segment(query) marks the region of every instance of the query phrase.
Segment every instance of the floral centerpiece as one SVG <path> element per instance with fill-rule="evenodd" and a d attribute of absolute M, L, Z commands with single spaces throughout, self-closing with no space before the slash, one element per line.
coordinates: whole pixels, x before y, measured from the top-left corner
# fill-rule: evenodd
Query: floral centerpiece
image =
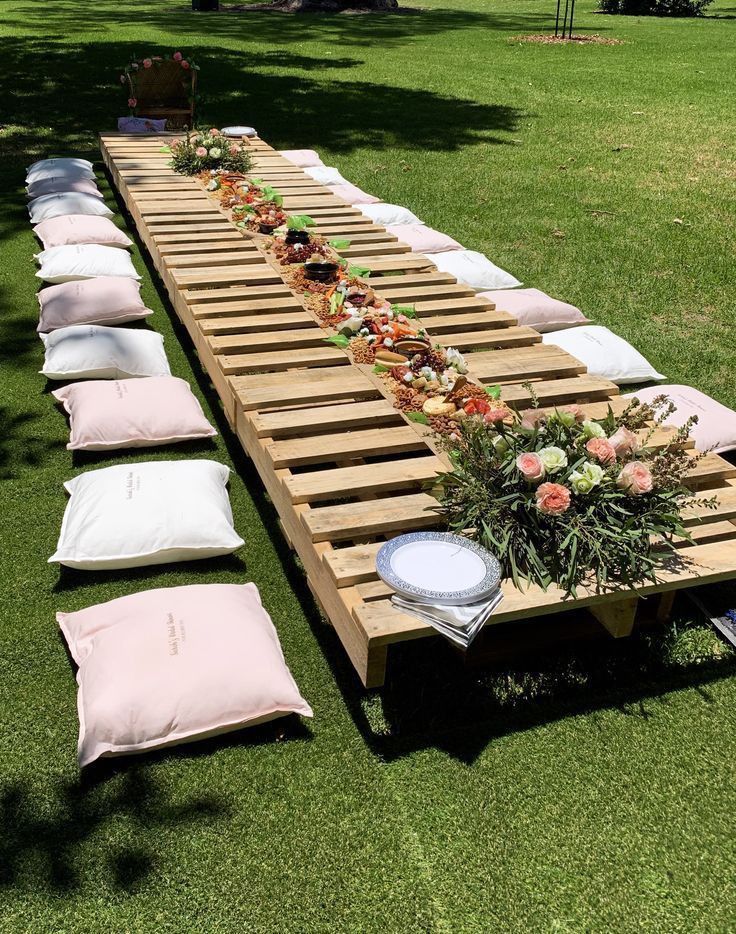
<path fill-rule="evenodd" d="M 577 405 L 545 412 L 537 408 L 518 413 L 489 401 L 482 411 L 466 414 L 446 441 L 455 469 L 438 477 L 439 508 L 452 530 L 474 534 L 477 540 L 495 554 L 517 587 L 528 581 L 546 589 L 553 582 L 574 595 L 577 586 L 588 581 L 600 587 L 619 582 L 631 585 L 644 580 L 654 580 L 663 548 L 673 548 L 673 538 L 690 538 L 682 523 L 682 509 L 695 501 L 681 481 L 695 460 L 682 448 L 695 419 L 691 419 L 664 445 L 651 444 L 654 434 L 675 407 L 662 395 L 647 407 L 634 398 L 617 418 L 610 409 L 604 419 L 588 419 Z M 699 500 L 701 505 L 714 506 L 714 500 Z"/>
<path fill-rule="evenodd" d="M 245 173 L 251 168 L 251 156 L 247 149 L 237 142 L 227 139 L 216 127 L 205 131 L 186 132 L 184 137 L 171 143 L 171 165 L 175 172 L 186 175 L 196 175 L 206 171 L 216 171 L 222 169 L 236 173 Z"/>

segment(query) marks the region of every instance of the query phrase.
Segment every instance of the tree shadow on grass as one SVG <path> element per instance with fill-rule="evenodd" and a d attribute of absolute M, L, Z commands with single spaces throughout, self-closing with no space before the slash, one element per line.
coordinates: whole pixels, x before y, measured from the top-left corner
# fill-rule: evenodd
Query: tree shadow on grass
<path fill-rule="evenodd" d="M 312 74 L 294 74 L 319 61 L 279 51 L 279 74 L 259 72 L 259 58 L 212 46 L 199 48 L 199 59 L 212 64 L 202 82 L 206 96 L 199 119 L 216 125 L 247 117 L 270 143 L 281 147 L 326 146 L 341 153 L 368 146 L 377 150 L 395 146 L 434 151 L 454 151 L 468 145 L 506 142 L 505 134 L 514 132 L 521 114 L 513 107 L 480 103 L 418 88 L 398 88 L 383 84 L 328 80 L 314 67 Z M 48 39 L 7 39 L 3 48 L 5 80 L 0 76 L 0 91 L 4 98 L 6 124 L 21 128 L 8 138 L 8 146 L 22 152 L 47 151 L 54 154 L 98 155 L 95 136 L 99 130 L 112 129 L 123 105 L 114 57 L 123 63 L 136 53 L 131 43 L 68 45 Z M 54 114 L 53 132 L 48 130 L 48 114 Z M 260 57 L 260 62 L 268 65 L 268 55 Z"/>

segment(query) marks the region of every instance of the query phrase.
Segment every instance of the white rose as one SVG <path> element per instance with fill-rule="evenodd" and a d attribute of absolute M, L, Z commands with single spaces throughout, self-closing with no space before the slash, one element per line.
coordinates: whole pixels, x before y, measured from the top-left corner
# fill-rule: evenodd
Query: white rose
<path fill-rule="evenodd" d="M 542 448 L 538 453 L 540 458 L 546 471 L 550 473 L 560 470 L 566 467 L 568 463 L 567 455 L 561 448 L 553 446 Z"/>
<path fill-rule="evenodd" d="M 217 147 L 212 147 L 209 151 L 210 157 L 215 158 L 220 158 L 222 154 L 221 148 Z"/>

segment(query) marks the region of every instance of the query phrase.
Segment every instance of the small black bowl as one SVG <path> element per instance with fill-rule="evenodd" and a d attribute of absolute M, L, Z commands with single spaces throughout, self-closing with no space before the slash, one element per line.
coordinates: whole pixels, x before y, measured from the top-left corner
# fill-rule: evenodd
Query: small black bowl
<path fill-rule="evenodd" d="M 271 235 L 280 225 L 280 223 L 265 223 L 261 222 L 259 225 L 259 232 L 263 234 Z"/>
<path fill-rule="evenodd" d="M 307 230 L 303 229 L 288 229 L 285 236 L 285 242 L 288 244 L 308 244 L 310 241 L 310 236 Z"/>
<path fill-rule="evenodd" d="M 326 282 L 330 280 L 337 272 L 339 268 L 339 264 L 332 262 L 307 262 L 304 267 L 307 278 L 315 281 Z"/>

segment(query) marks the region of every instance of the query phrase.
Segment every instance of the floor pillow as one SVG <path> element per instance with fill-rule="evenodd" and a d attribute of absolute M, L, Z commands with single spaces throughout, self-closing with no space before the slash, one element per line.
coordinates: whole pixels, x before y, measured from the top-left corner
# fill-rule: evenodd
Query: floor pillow
<path fill-rule="evenodd" d="M 318 166 L 323 166 L 324 164 L 316 151 L 307 149 L 299 150 L 282 150 L 277 153 L 297 166 L 303 168 Z"/>
<path fill-rule="evenodd" d="M 340 198 L 349 204 L 356 206 L 362 206 L 363 204 L 378 203 L 380 199 L 365 192 L 356 186 L 349 183 L 345 183 L 331 186 L 331 193 L 336 197 Z"/>
<path fill-rule="evenodd" d="M 664 424 L 679 428 L 692 416 L 697 416 L 698 421 L 689 432 L 697 450 L 722 453 L 736 449 L 736 411 L 730 409 L 704 393 L 692 387 L 684 385 L 660 385 L 655 387 L 647 387 L 624 396 L 628 398 L 635 396 L 642 402 L 651 402 L 654 398 L 663 394 L 669 397 L 677 407 L 676 411 L 665 420 Z"/>
<path fill-rule="evenodd" d="M 156 119 L 131 116 L 119 117 L 117 122 L 118 130 L 125 133 L 160 133 L 165 131 L 166 125 L 166 119 Z"/>
<path fill-rule="evenodd" d="M 27 195 L 29 199 L 33 199 L 50 194 L 72 192 L 88 194 L 99 199 L 104 198 L 94 180 L 86 178 L 70 178 L 66 176 L 50 176 L 33 182 L 27 186 Z"/>
<path fill-rule="evenodd" d="M 316 166 L 314 167 L 308 167 L 304 169 L 305 173 L 320 184 L 327 186 L 342 185 L 349 185 L 350 183 L 340 173 L 336 167 Z"/>
<path fill-rule="evenodd" d="M 65 511 L 56 552 L 48 561 L 83 570 L 111 570 L 207 558 L 231 553 L 244 544 L 233 528 L 233 519 L 227 489 L 230 468 L 210 460 L 186 460 L 122 464 L 85 472 L 64 484 L 70 498 Z"/>
<path fill-rule="evenodd" d="M 666 377 L 656 371 L 641 353 L 626 341 L 605 327 L 593 325 L 588 325 L 545 334 L 542 339 L 544 343 L 557 346 L 565 350 L 586 366 L 589 373 L 609 380 L 619 385 L 664 380 Z"/>
<path fill-rule="evenodd" d="M 449 251 L 464 250 L 463 246 L 451 237 L 423 224 L 402 224 L 400 225 L 388 225 L 386 229 L 404 243 L 410 246 L 413 251 L 421 253 L 437 253 Z"/>
<path fill-rule="evenodd" d="M 27 168 L 26 183 L 29 184 L 42 178 L 64 176 L 71 178 L 82 178 L 95 179 L 93 164 L 87 160 L 76 158 L 53 158 L 37 161 Z"/>
<path fill-rule="evenodd" d="M 352 206 L 358 209 L 376 224 L 386 226 L 391 226 L 408 224 L 415 225 L 423 223 L 411 211 L 399 205 L 380 202 L 373 204 L 360 204 L 354 203 Z"/>
<path fill-rule="evenodd" d="M 141 276 L 136 271 L 129 255 L 126 251 L 108 246 L 93 244 L 58 245 L 34 256 L 40 267 L 35 276 L 49 283 L 59 283 L 102 276 L 124 277 L 140 280 Z"/>
<path fill-rule="evenodd" d="M 108 381 L 91 381 L 71 384 L 54 391 L 53 395 L 64 407 L 70 418 L 70 441 L 66 449 L 99 451 L 133 447 L 146 447 L 212 437 L 218 433 L 207 420 L 198 401 L 185 380 L 170 376 Z"/>
<path fill-rule="evenodd" d="M 79 728 L 78 757 L 81 768 L 101 757 L 137 753 L 218 735 L 292 714 L 312 717 L 312 710 L 301 694 L 284 659 L 278 636 L 254 583 L 240 584 L 199 584 L 147 590 L 71 613 L 58 613 L 56 618 L 77 666 Z"/>
<path fill-rule="evenodd" d="M 448 273 L 454 276 L 461 282 L 478 291 L 511 288 L 522 285 L 515 277 L 494 264 L 479 252 L 468 250 L 461 250 L 436 253 L 424 253 L 440 271 Z"/>
<path fill-rule="evenodd" d="M 119 324 L 144 318 L 152 314 L 152 310 L 146 307 L 140 295 L 140 282 L 130 278 L 101 276 L 93 279 L 73 281 L 47 287 L 37 292 L 40 314 L 37 330 L 42 333 L 73 325 L 88 324 Z"/>
<path fill-rule="evenodd" d="M 163 337 L 155 331 L 90 325 L 79 325 L 57 329 L 47 334 L 40 335 L 45 347 L 45 359 L 41 374 L 52 380 L 95 379 L 120 379 L 170 375 L 170 369 L 163 346 Z"/>
<path fill-rule="evenodd" d="M 91 244 L 126 248 L 132 245 L 132 240 L 108 218 L 85 215 L 65 215 L 43 221 L 33 228 L 34 233 L 42 243 L 45 251 L 60 246 Z"/>
<path fill-rule="evenodd" d="M 41 196 L 31 201 L 28 205 L 28 209 L 31 223 L 36 224 L 47 219 L 69 214 L 85 214 L 110 217 L 114 214 L 99 197 L 79 192 L 58 192 Z"/>
<path fill-rule="evenodd" d="M 520 325 L 531 327 L 542 333 L 588 323 L 588 319 L 574 306 L 554 298 L 535 288 L 508 290 L 493 290 L 480 294 L 496 304 L 497 309 L 509 312 Z"/>

